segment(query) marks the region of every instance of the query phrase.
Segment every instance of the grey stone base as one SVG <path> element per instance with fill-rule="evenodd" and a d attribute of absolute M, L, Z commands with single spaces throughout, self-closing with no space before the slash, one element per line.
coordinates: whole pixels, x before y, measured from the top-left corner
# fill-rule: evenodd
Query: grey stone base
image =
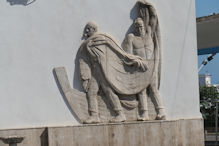
<path fill-rule="evenodd" d="M 50 146 L 204 146 L 204 136 L 203 123 L 202 119 L 191 119 L 187 120 L 162 121 L 142 122 L 128 123 L 118 124 L 114 124 L 86 125 L 75 127 L 53 128 L 49 128 L 49 142 Z"/>
<path fill-rule="evenodd" d="M 204 140 L 203 119 L 187 119 L 185 120 L 157 121 L 141 122 L 124 123 L 116 124 L 104 124 L 86 125 L 67 127 L 57 127 L 41 129 L 12 130 L 8 130 L 0 131 L 0 137 L 15 136 L 23 136 L 25 137 L 22 143 L 18 144 L 18 146 L 204 146 Z M 0 146 L 9 146 L 4 143 L 0 142 Z"/>

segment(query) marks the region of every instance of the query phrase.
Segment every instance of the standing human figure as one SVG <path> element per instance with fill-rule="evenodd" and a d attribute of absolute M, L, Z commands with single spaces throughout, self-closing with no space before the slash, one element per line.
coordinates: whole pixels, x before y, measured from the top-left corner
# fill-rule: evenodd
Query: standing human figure
<path fill-rule="evenodd" d="M 99 89 L 101 88 L 105 95 L 110 101 L 113 110 L 115 111 L 116 115 L 111 121 L 112 122 L 122 122 L 126 120 L 125 116 L 123 112 L 121 104 L 119 98 L 107 81 L 106 81 L 99 64 L 98 59 L 96 55 L 94 50 L 92 50 L 92 37 L 98 37 L 97 32 L 97 25 L 93 22 L 88 22 L 84 30 L 84 36 L 85 40 L 81 46 L 79 50 L 80 50 L 80 53 L 83 53 L 87 55 L 81 55 L 81 58 L 79 58 L 80 76 L 80 77 L 82 81 L 82 85 L 87 95 L 88 103 L 88 109 L 90 113 L 90 114 L 89 118 L 84 121 L 84 123 L 98 123 L 100 122 L 98 109 L 98 105 L 97 98 Z"/>
<path fill-rule="evenodd" d="M 147 93 L 148 90 L 151 95 L 154 100 L 155 107 L 157 110 L 157 115 L 156 119 L 158 120 L 162 120 L 166 119 L 166 116 L 162 101 L 160 95 L 158 88 L 159 90 L 160 70 L 160 52 L 160 48 L 159 39 L 157 35 L 158 22 L 157 15 L 155 10 L 153 6 L 149 3 L 145 1 L 140 1 L 138 2 L 140 9 L 139 7 L 141 17 L 135 19 L 134 24 L 134 33 L 128 34 L 127 36 L 125 45 L 124 50 L 129 53 L 132 54 L 139 56 L 146 60 L 149 65 L 153 63 L 153 68 L 154 72 L 153 77 L 154 78 L 150 84 L 143 90 L 139 93 L 137 95 L 139 100 L 140 108 L 140 114 L 138 120 L 149 120 L 148 112 Z"/>

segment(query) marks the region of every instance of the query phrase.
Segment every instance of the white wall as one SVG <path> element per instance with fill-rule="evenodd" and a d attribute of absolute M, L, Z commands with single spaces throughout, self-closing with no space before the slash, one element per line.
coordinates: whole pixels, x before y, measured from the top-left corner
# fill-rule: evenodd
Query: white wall
<path fill-rule="evenodd" d="M 43 0 L 37 0 L 29 6 L 17 5 L 12 6 L 5 0 L 1 0 L 0 3 L 0 103 L 0 109 L 1 113 L 0 120 L 0 129 L 17 128 L 47 126 L 55 126 L 74 125 L 78 124 L 69 110 L 60 94 L 53 76 L 52 69 L 57 66 L 65 66 L 68 71 L 69 78 L 75 88 L 80 89 L 76 74 L 75 65 L 75 59 L 78 48 L 82 42 L 81 38 L 84 25 L 91 20 L 96 21 L 99 25 L 100 31 L 109 33 L 113 36 L 121 43 L 125 35 L 132 22 L 132 18 L 136 16 L 134 7 L 136 0 Z M 187 118 L 193 118 L 200 117 L 199 108 L 198 79 L 197 72 L 197 56 L 195 14 L 194 0 L 167 0 L 163 1 L 157 0 L 151 0 L 158 12 L 161 28 L 163 47 L 161 93 L 167 113 L 168 119 Z"/>

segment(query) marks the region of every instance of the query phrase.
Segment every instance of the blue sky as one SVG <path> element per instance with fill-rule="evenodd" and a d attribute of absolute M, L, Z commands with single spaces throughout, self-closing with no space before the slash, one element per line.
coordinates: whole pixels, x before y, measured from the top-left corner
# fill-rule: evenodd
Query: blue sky
<path fill-rule="evenodd" d="M 197 17 L 206 16 L 211 14 L 215 12 L 215 13 L 219 13 L 219 0 L 196 0 L 196 15 Z M 203 67 L 203 68 L 199 73 L 199 74 L 208 73 L 212 75 L 212 84 L 219 84 L 219 53 L 215 55 L 213 60 L 209 62 L 208 63 L 207 65 Z M 198 66 L 199 68 L 202 62 L 208 55 L 202 55 L 198 57 Z"/>
<path fill-rule="evenodd" d="M 219 0 L 196 0 L 196 16 L 199 17 L 209 15 L 215 12 L 218 13 L 219 13 Z"/>

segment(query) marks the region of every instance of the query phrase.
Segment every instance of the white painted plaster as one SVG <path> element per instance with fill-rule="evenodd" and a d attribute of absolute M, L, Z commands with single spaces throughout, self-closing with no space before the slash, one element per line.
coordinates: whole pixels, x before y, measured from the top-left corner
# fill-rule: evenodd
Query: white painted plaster
<path fill-rule="evenodd" d="M 77 125 L 78 123 L 74 118 L 64 101 L 57 87 L 53 74 L 52 69 L 58 66 L 65 66 L 68 71 L 69 79 L 76 90 L 81 88 L 77 78 L 75 66 L 75 59 L 78 48 L 82 42 L 81 38 L 84 26 L 88 21 L 92 20 L 98 23 L 100 31 L 109 33 L 121 43 L 127 31 L 136 15 L 133 9 L 136 0 L 45 0 L 37 0 L 29 6 L 15 5 L 11 6 L 6 0 L 1 0 L 0 3 L 0 101 L 0 109 L 1 113 L 0 124 L 0 129 L 51 126 Z M 156 0 L 151 1 L 157 9 L 161 28 L 163 49 L 162 66 L 161 94 L 166 108 L 168 119 L 178 119 L 200 117 L 199 108 L 198 79 L 197 72 L 197 55 L 196 36 L 195 13 L 194 0 L 168 0 L 164 1 Z"/>

